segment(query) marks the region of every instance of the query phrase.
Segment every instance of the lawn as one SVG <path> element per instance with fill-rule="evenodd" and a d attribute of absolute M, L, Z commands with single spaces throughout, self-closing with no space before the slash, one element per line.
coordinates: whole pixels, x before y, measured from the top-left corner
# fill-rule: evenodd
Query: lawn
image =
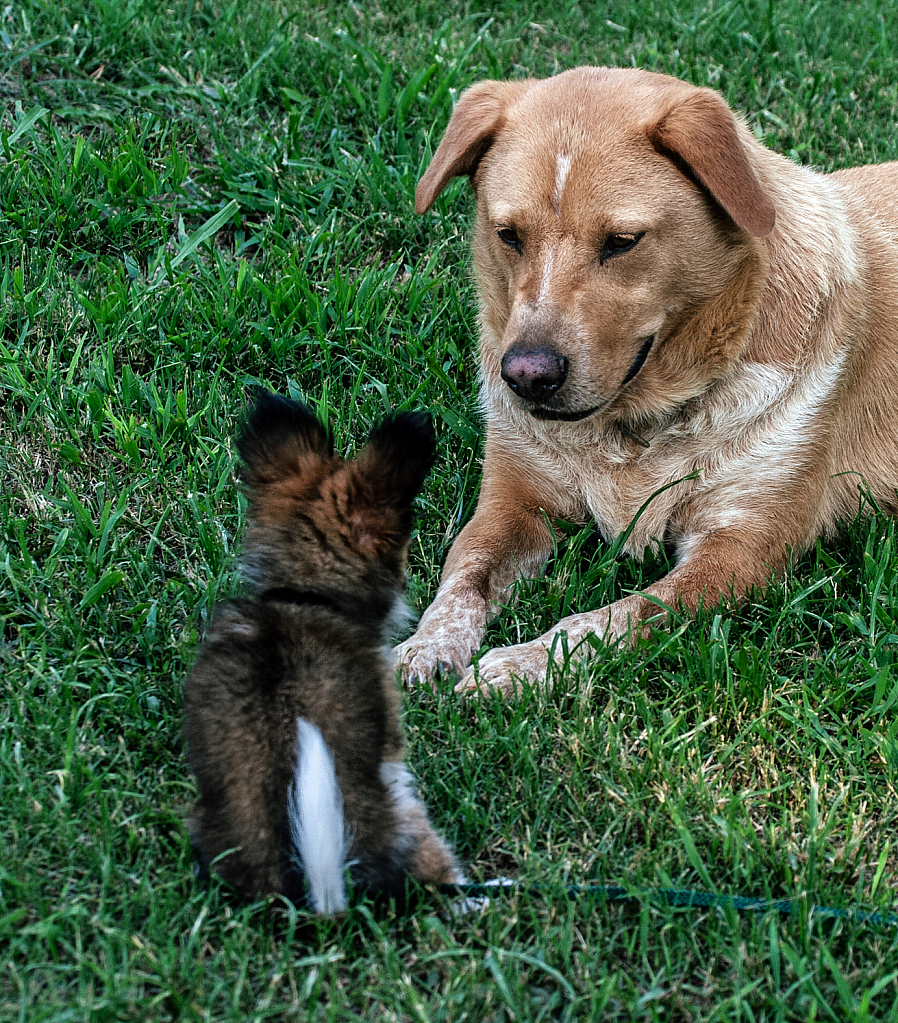
<path fill-rule="evenodd" d="M 353 450 L 387 408 L 431 408 L 438 426 L 440 459 L 424 490 L 411 556 L 411 599 L 420 612 L 434 593 L 445 552 L 477 501 L 482 431 L 476 400 L 476 309 L 465 242 L 473 208 L 466 183 L 456 181 L 423 219 L 412 214 L 412 192 L 461 89 L 480 78 L 549 74 L 584 62 L 646 66 L 721 90 L 771 148 L 824 170 L 898 157 L 898 7 L 887 0 L 744 0 L 514 3 L 286 0 L 21 0 L 0 16 L 0 1021 L 257 1020 L 898 1020 L 898 928 L 812 917 L 811 905 L 891 912 L 898 902 L 898 539 L 891 519 L 858 516 L 740 610 L 720 609 L 554 674 L 550 687 L 515 701 L 461 699 L 448 688 L 409 696 L 406 715 L 411 761 L 436 820 L 479 880 L 503 875 L 547 886 L 543 896 L 512 891 L 481 913 L 453 919 L 436 896 L 406 920 L 361 905 L 336 922 L 293 913 L 274 923 L 265 903 L 242 904 L 221 886 L 197 887 L 183 819 L 195 792 L 182 743 L 181 686 L 214 601 L 240 589 L 234 566 L 245 505 L 235 485 L 233 437 L 255 384 L 304 398 L 320 411 L 344 450 Z M 567 528 L 548 577 L 521 587 L 520 601 L 489 628 L 489 645 L 532 638 L 566 612 L 590 609 L 663 574 L 665 561 L 619 562 L 593 531 Z M 674 887 L 796 901 L 793 915 L 668 907 L 646 893 L 630 906 L 563 898 L 564 883 Z"/>

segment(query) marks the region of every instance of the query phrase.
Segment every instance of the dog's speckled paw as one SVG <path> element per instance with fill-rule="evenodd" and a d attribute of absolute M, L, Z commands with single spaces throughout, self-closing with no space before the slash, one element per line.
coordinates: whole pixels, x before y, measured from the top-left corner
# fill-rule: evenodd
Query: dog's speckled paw
<path fill-rule="evenodd" d="M 451 649 L 447 650 L 445 644 L 428 642 L 417 633 L 394 648 L 395 663 L 405 684 L 410 688 L 426 685 L 436 688 L 442 679 L 456 678 L 462 675 L 470 659 Z"/>
<path fill-rule="evenodd" d="M 403 679 L 408 686 L 424 685 L 437 686 L 443 678 L 463 675 L 480 643 L 485 626 L 485 609 L 482 597 L 468 592 L 457 594 L 450 591 L 438 593 L 436 600 L 425 612 L 415 633 L 395 648 L 396 661 Z"/>
<path fill-rule="evenodd" d="M 455 688 L 456 692 L 467 694 L 476 693 L 485 694 L 492 690 L 498 690 L 503 696 L 510 697 L 516 696 L 524 685 L 544 683 L 549 662 L 548 649 L 538 641 L 527 643 L 493 650 L 481 657 L 476 667 L 470 668 Z"/>

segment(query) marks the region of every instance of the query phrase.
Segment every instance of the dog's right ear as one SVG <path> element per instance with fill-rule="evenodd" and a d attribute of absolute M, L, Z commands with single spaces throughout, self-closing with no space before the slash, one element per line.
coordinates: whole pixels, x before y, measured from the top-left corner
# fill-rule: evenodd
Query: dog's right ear
<path fill-rule="evenodd" d="M 251 490 L 316 470 L 315 475 L 320 475 L 320 469 L 335 459 L 332 440 L 309 407 L 300 402 L 268 392 L 261 392 L 253 409 L 237 441 L 238 450 L 243 461 L 241 477 Z"/>
<path fill-rule="evenodd" d="M 455 108 L 445 133 L 430 164 L 418 184 L 415 197 L 415 210 L 419 215 L 426 212 L 453 177 L 473 175 L 502 126 L 508 106 L 530 88 L 533 82 L 529 80 L 506 82 L 487 80 L 478 83 L 463 92 Z"/>

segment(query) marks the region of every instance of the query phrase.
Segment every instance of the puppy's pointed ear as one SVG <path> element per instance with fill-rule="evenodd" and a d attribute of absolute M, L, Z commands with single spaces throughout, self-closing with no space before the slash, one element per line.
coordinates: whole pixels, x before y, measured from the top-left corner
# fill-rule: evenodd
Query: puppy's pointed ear
<path fill-rule="evenodd" d="M 677 102 L 648 132 L 649 139 L 656 151 L 670 159 L 684 174 L 704 187 L 738 226 L 753 235 L 760 237 L 772 232 L 776 217 L 774 203 L 762 187 L 748 159 L 744 145 L 739 136 L 736 119 L 726 102 L 714 90 L 696 89 Z"/>
<path fill-rule="evenodd" d="M 435 460 L 436 450 L 435 433 L 430 415 L 423 412 L 403 412 L 390 415 L 372 431 L 365 447 L 356 459 L 356 466 L 365 477 L 372 492 L 379 501 L 399 507 L 411 506 Z"/>
<path fill-rule="evenodd" d="M 463 92 L 455 108 L 445 133 L 430 164 L 417 185 L 414 210 L 419 214 L 426 213 L 451 179 L 460 176 L 472 176 L 504 123 L 507 108 L 530 88 L 533 82 L 529 80 L 503 82 L 487 80 L 476 84 Z"/>
<path fill-rule="evenodd" d="M 332 440 L 309 407 L 300 402 L 267 392 L 262 392 L 237 441 L 237 447 L 243 462 L 241 477 L 251 491 L 267 485 L 294 478 L 300 479 L 311 474 L 320 479 L 321 469 L 335 461 Z"/>
<path fill-rule="evenodd" d="M 420 412 L 391 415 L 373 430 L 365 447 L 350 467 L 355 486 L 352 513 L 352 529 L 358 548 L 369 553 L 383 554 L 389 550 L 404 547 L 408 540 L 413 522 L 412 504 L 433 464 L 436 452 L 435 434 L 430 416 Z"/>

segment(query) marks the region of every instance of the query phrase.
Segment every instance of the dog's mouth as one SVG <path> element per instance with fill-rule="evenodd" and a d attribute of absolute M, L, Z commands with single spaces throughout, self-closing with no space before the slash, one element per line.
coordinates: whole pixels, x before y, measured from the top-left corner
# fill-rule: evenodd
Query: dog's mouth
<path fill-rule="evenodd" d="M 611 398 L 595 406 L 585 409 L 572 411 L 541 406 L 537 406 L 528 410 L 531 416 L 542 421 L 579 422 L 593 415 L 610 403 L 613 398 L 617 396 L 621 389 L 634 379 L 642 369 L 657 338 L 657 334 L 652 334 L 644 340 L 620 385 Z"/>
<path fill-rule="evenodd" d="M 578 411 L 569 411 L 552 409 L 540 406 L 529 410 L 532 417 L 544 421 L 577 422 L 587 418 L 592 415 L 600 409 L 603 405 L 599 405 L 594 407 Z"/>
<path fill-rule="evenodd" d="M 652 334 L 645 339 L 624 378 L 618 390 L 627 384 L 641 371 L 657 337 L 657 334 Z"/>

